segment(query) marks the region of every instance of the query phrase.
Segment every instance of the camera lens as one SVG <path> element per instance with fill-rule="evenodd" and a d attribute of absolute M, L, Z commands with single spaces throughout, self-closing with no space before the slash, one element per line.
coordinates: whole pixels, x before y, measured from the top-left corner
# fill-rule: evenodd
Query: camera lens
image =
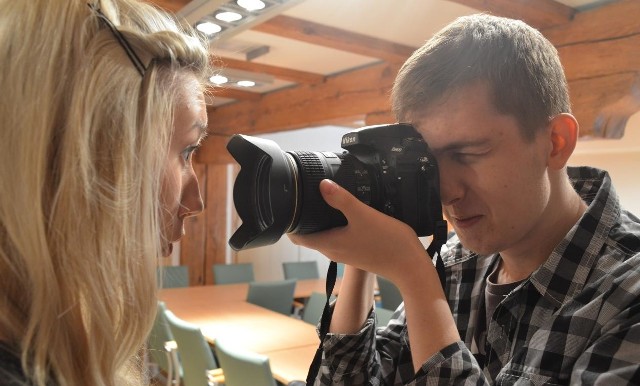
<path fill-rule="evenodd" d="M 285 233 L 295 233 L 306 234 L 346 224 L 346 220 L 342 214 L 328 205 L 321 196 L 319 189 L 320 181 L 327 178 L 331 179 L 368 204 L 373 190 L 371 175 L 365 165 L 347 152 L 342 153 L 302 151 L 282 151 L 275 142 L 255 137 L 234 135 L 226 147 L 240 165 L 241 169 L 234 185 L 234 201 L 236 209 L 243 223 L 229 241 L 232 248 L 238 250 L 273 244 Z"/>
<path fill-rule="evenodd" d="M 355 158 L 347 153 L 340 154 L 327 152 L 292 151 L 288 153 L 295 161 L 300 177 L 299 199 L 297 200 L 300 205 L 298 218 L 295 218 L 289 231 L 293 233 L 306 234 L 346 224 L 346 220 L 340 212 L 328 206 L 321 196 L 318 186 L 323 179 L 330 178 L 354 194 L 355 190 L 354 161 L 359 163 Z"/>

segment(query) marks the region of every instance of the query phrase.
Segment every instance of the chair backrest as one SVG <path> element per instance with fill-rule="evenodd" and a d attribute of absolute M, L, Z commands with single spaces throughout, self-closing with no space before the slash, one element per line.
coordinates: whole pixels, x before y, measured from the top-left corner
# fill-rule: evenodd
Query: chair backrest
<path fill-rule="evenodd" d="M 391 319 L 391 318 L 395 311 L 390 310 L 383 308 L 376 308 L 375 311 L 376 316 L 377 320 L 377 325 L 378 327 L 382 327 L 387 325 Z"/>
<path fill-rule="evenodd" d="M 158 269 L 158 281 L 162 288 L 174 288 L 189 287 L 189 266 L 159 266 Z"/>
<path fill-rule="evenodd" d="M 215 350 L 224 374 L 225 386 L 277 386 L 271 370 L 269 360 L 266 356 L 233 347 L 230 343 L 221 338 L 215 340 Z"/>
<path fill-rule="evenodd" d="M 292 311 L 296 281 L 293 279 L 267 282 L 250 282 L 247 297 L 247 302 L 281 313 L 285 315 L 290 315 Z"/>
<path fill-rule="evenodd" d="M 283 262 L 282 265 L 283 265 L 284 277 L 286 279 L 315 279 L 319 278 L 319 273 L 318 266 L 316 261 L 300 261 L 298 262 Z"/>
<path fill-rule="evenodd" d="M 245 283 L 254 281 L 254 272 L 252 263 L 240 263 L 236 264 L 213 264 L 214 284 L 222 284 Z"/>
<path fill-rule="evenodd" d="M 337 274 L 336 276 L 340 278 L 343 277 L 344 273 L 344 269 L 345 269 L 344 263 L 337 263 Z"/>
<path fill-rule="evenodd" d="M 378 287 L 381 300 L 381 306 L 386 309 L 395 311 L 397 308 L 403 301 L 402 297 L 398 288 L 389 280 L 381 276 L 377 276 Z"/>
<path fill-rule="evenodd" d="M 178 347 L 178 353 L 182 367 L 183 381 L 184 386 L 199 386 L 206 385 L 208 380 L 206 371 L 218 368 L 218 365 L 214 357 L 211 349 L 198 326 L 187 322 L 174 315 L 171 311 L 167 310 L 165 316 L 167 320 Z"/>
<path fill-rule="evenodd" d="M 166 307 L 164 302 L 159 301 L 157 305 L 157 312 L 155 320 L 148 338 L 148 350 L 152 360 L 156 363 L 161 370 L 167 373 L 169 368 L 169 361 L 165 347 L 166 342 L 175 340 L 165 315 Z"/>
<path fill-rule="evenodd" d="M 318 292 L 313 292 L 307 300 L 303 309 L 302 320 L 313 325 L 317 325 L 321 318 L 324 307 L 326 303 L 326 294 Z M 331 299 L 332 300 L 336 297 L 332 295 Z"/>

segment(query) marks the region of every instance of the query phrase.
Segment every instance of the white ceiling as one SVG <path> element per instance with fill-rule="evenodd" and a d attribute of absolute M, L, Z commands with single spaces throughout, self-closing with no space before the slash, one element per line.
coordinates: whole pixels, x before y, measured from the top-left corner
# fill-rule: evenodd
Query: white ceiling
<path fill-rule="evenodd" d="M 298 0 L 297 4 L 284 11 L 284 15 L 293 17 L 410 46 L 418 47 L 436 31 L 459 16 L 479 12 L 476 10 L 447 0 Z M 224 41 L 212 43 L 212 50 L 216 55 L 245 60 L 245 50 L 264 45 L 269 46 L 269 53 L 252 60 L 253 62 L 327 75 L 331 75 L 374 63 L 379 59 L 311 44 L 248 29 Z M 640 130 L 640 116 L 634 116 L 627 128 L 627 133 L 622 140 L 591 140 L 586 147 L 618 146 L 637 148 L 640 144 L 640 139 L 627 134 L 630 130 L 637 134 Z M 573 8 L 585 9 L 611 2 L 611 0 L 556 0 Z M 251 91 L 267 92 L 290 86 L 292 83 L 276 79 L 272 84 L 265 85 Z M 232 101 L 218 97 L 213 104 L 221 105 Z"/>

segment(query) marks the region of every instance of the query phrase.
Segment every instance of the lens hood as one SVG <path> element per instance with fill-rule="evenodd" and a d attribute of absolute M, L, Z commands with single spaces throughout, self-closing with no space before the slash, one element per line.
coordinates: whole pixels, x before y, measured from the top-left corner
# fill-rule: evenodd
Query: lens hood
<path fill-rule="evenodd" d="M 276 143 L 270 140 L 237 134 L 233 136 L 227 144 L 227 149 L 241 167 L 233 189 L 233 197 L 236 209 L 242 221 L 241 225 L 229 240 L 230 246 L 235 250 L 239 250 L 273 244 L 287 231 L 291 224 L 296 210 L 297 187 L 297 179 L 285 154 Z"/>

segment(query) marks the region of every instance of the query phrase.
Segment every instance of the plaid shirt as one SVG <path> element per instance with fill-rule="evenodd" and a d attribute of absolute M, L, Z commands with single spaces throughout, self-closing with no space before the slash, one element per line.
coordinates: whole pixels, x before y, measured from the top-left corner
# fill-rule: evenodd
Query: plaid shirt
<path fill-rule="evenodd" d="M 462 340 L 444 348 L 425 362 L 416 374 L 413 369 L 405 320 L 404 305 L 399 307 L 388 326 L 376 329 L 373 312 L 359 333 L 351 335 L 328 334 L 323 346 L 324 354 L 316 385 L 488 385 L 556 385 L 597 384 L 601 385 L 640 384 L 640 219 L 621 209 L 607 172 L 589 168 L 569 168 L 569 175 L 576 190 L 589 205 L 587 211 L 539 269 L 506 296 L 493 313 L 488 329 L 484 350 L 478 350 L 474 335 L 478 318 L 483 316 L 482 307 L 486 278 L 499 259 L 498 255 L 480 256 L 461 247 L 455 237 L 442 249 L 447 275 L 445 292 Z"/>

